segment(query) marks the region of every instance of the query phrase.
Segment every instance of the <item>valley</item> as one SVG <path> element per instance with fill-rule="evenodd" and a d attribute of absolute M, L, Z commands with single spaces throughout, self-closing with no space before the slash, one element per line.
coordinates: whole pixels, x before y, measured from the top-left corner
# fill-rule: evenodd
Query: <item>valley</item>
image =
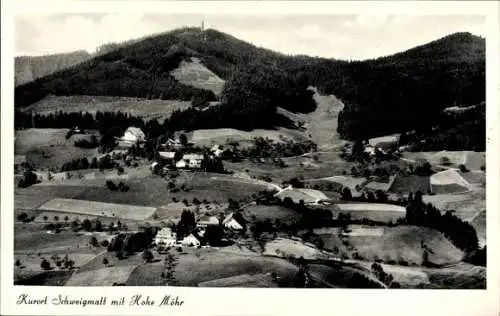
<path fill-rule="evenodd" d="M 84 61 L 16 87 L 14 235 L 15 285 L 99 286 L 119 286 L 280 287 L 303 288 L 486 288 L 486 183 L 485 139 L 480 135 L 462 136 L 485 125 L 476 117 L 438 115 L 456 95 L 446 90 L 442 98 L 428 103 L 410 120 L 408 114 L 415 114 L 418 102 L 432 91 L 418 85 L 413 92 L 395 83 L 400 75 L 398 65 L 407 72 L 406 77 L 423 76 L 433 83 L 436 69 L 415 69 L 415 53 L 432 51 L 461 38 L 458 53 L 483 46 L 481 40 L 466 34 L 457 34 L 398 55 L 362 63 L 287 56 L 256 47 L 218 31 L 186 28 L 128 43 Z M 464 61 L 480 68 L 485 57 L 475 51 L 462 59 L 454 55 L 439 65 L 441 70 Z M 454 137 L 453 148 L 447 147 L 452 122 L 464 133 Z M 484 95 L 474 94 L 462 106 L 471 106 L 484 101 Z M 482 85 L 476 76 L 468 89 L 476 92 Z M 443 81 L 455 80 L 446 71 Z M 427 142 L 421 143 L 416 135 L 425 135 Z M 144 53 L 157 47 L 155 54 Z M 379 81 L 386 84 L 379 92 Z M 417 84 L 408 78 L 405 84 Z"/>

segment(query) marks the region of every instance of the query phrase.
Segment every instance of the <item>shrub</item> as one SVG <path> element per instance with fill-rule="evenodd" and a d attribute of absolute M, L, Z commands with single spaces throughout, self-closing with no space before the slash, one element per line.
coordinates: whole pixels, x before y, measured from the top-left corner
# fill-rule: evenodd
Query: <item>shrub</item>
<path fill-rule="evenodd" d="M 107 180 L 106 183 L 106 187 L 111 190 L 114 191 L 118 190 L 118 188 L 114 182 L 110 180 Z"/>
<path fill-rule="evenodd" d="M 89 244 L 94 247 L 98 247 L 99 245 L 99 243 L 96 237 L 94 236 L 93 235 L 90 239 Z"/>
<path fill-rule="evenodd" d="M 105 240 L 102 241 L 101 244 L 102 247 L 108 247 L 109 245 L 109 241 L 105 239 Z"/>
<path fill-rule="evenodd" d="M 459 168 L 460 172 L 464 173 L 469 172 L 469 171 L 465 165 L 461 164 L 460 163 Z"/>
<path fill-rule="evenodd" d="M 27 220 L 28 218 L 28 214 L 24 212 L 23 212 L 21 213 L 17 216 L 17 218 L 18 220 L 23 222 Z"/>
<path fill-rule="evenodd" d="M 103 264 L 103 265 L 107 266 L 109 263 L 108 259 L 105 257 L 104 257 L 102 262 Z"/>
<path fill-rule="evenodd" d="M 40 267 L 44 270 L 50 270 L 51 268 L 50 262 L 45 259 L 43 259 L 40 265 Z"/>

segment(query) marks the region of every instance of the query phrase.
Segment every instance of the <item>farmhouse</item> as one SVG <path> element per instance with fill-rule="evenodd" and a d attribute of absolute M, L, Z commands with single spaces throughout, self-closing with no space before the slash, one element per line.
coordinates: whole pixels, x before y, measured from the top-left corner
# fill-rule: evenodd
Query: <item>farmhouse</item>
<path fill-rule="evenodd" d="M 211 225 L 219 225 L 219 220 L 214 216 L 210 216 L 204 215 L 206 216 L 203 216 L 198 220 L 197 227 L 204 228 Z"/>
<path fill-rule="evenodd" d="M 176 167 L 179 168 L 183 168 L 200 169 L 204 160 L 204 156 L 200 154 L 186 154 L 184 155 L 183 155 L 182 159 L 176 162 Z"/>
<path fill-rule="evenodd" d="M 241 230 L 244 228 L 245 224 L 246 223 L 241 223 L 235 218 L 234 217 L 234 213 L 231 213 L 224 219 L 222 223 L 224 227 L 234 230 Z"/>
<path fill-rule="evenodd" d="M 156 245 L 173 246 L 175 245 L 177 238 L 175 231 L 173 233 L 171 228 L 165 227 L 160 230 L 157 234 L 155 238 L 155 241 Z"/>
<path fill-rule="evenodd" d="M 465 192 L 469 190 L 470 185 L 468 181 L 464 179 L 458 171 L 454 169 L 449 169 L 432 175 L 430 179 L 431 189 L 432 192 L 437 194 L 442 193 L 452 193 Z"/>
<path fill-rule="evenodd" d="M 186 246 L 195 247 L 197 247 L 201 245 L 200 238 L 194 234 L 192 233 L 191 233 L 182 240 L 182 244 Z"/>

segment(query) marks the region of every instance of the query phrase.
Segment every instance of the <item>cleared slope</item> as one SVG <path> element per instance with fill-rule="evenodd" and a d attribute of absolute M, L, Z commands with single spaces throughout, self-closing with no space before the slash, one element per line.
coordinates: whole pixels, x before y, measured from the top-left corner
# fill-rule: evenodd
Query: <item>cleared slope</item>
<path fill-rule="evenodd" d="M 177 68 L 169 73 L 178 81 L 186 85 L 206 90 L 212 90 L 216 95 L 220 95 L 224 87 L 225 81 L 219 77 L 205 66 L 198 58 L 192 57 L 190 61 L 182 60 Z"/>
<path fill-rule="evenodd" d="M 333 95 L 326 95 L 322 94 L 314 87 L 308 88 L 314 92 L 313 98 L 317 104 L 317 108 L 313 112 L 306 114 L 298 113 L 294 113 L 278 107 L 278 112 L 295 122 L 298 127 L 302 125 L 304 134 L 308 136 L 311 141 L 315 142 L 318 146 L 318 150 L 327 150 L 340 147 L 344 142 L 340 140 L 339 134 L 337 132 L 338 115 L 345 105 Z"/>

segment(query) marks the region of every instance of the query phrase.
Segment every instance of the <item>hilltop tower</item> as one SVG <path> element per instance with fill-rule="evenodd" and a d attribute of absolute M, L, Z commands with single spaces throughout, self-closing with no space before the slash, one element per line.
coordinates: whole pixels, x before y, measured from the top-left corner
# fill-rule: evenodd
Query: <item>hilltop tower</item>
<path fill-rule="evenodd" d="M 205 22 L 203 19 L 201 25 L 201 30 L 203 41 L 206 41 L 207 37 L 206 39 L 205 26 Z"/>

